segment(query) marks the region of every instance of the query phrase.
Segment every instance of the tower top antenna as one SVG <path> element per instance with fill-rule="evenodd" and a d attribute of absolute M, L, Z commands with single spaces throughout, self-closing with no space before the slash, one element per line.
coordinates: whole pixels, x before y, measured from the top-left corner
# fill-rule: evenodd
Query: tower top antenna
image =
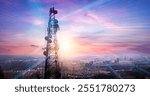
<path fill-rule="evenodd" d="M 58 13 L 57 9 L 56 11 L 54 7 L 53 7 L 51 8 L 50 8 L 49 12 L 50 14 L 54 14 L 54 15 Z"/>

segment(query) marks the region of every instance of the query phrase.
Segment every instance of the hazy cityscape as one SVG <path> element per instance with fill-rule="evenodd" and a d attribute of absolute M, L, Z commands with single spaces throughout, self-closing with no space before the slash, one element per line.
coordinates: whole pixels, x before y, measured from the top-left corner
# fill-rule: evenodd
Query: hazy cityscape
<path fill-rule="evenodd" d="M 60 61 L 61 71 L 61 75 L 62 73 L 61 79 L 146 79 L 150 78 L 150 57 L 140 57 L 132 58 L 126 57 L 114 58 L 110 57 L 106 59 L 97 57 L 90 59 L 92 58 L 85 57 L 84 59 L 84 57 L 80 59 L 79 58 L 73 59 L 75 60 Z M 43 79 L 44 73 L 44 63 L 45 65 L 44 58 L 42 57 L 20 56 L 0 56 L 0 78 L 11 79 Z"/>
<path fill-rule="evenodd" d="M 150 79 L 150 10 L 150 0 L 79 0 L 11 0 L 0 0 L 0 70 L 0 78 L 11 79 L 80 79 Z"/>

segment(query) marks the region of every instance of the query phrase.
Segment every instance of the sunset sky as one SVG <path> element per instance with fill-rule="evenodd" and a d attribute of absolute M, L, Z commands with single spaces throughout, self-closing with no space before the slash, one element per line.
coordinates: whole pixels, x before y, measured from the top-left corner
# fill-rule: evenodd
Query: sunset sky
<path fill-rule="evenodd" d="M 49 18 L 48 16 L 49 8 L 54 5 L 58 12 L 56 17 L 59 21 L 60 31 L 58 31 L 58 37 L 60 48 L 59 53 L 64 56 L 68 55 L 73 56 L 84 56 L 105 55 L 109 54 L 120 55 L 132 54 L 139 55 L 150 55 L 150 0 L 0 0 L 0 55 L 43 55 L 43 50 L 41 49 L 45 47 L 46 42 L 44 38 L 46 34 L 47 24 Z"/>

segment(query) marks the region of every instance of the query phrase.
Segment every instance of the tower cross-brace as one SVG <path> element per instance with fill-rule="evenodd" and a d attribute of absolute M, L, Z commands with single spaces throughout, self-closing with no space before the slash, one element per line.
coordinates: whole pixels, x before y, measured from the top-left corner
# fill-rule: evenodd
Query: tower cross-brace
<path fill-rule="evenodd" d="M 59 12 L 58 11 L 54 9 L 54 7 L 52 7 L 51 9 L 50 7 L 49 14 L 49 18 L 47 32 L 47 36 L 45 38 L 46 42 L 47 42 L 45 50 L 43 53 L 44 54 L 46 58 L 45 61 L 45 69 L 44 78 L 47 79 L 53 78 L 54 79 L 59 78 L 61 77 L 60 68 L 58 60 L 58 48 L 59 50 L 58 46 L 57 37 L 57 32 L 59 28 L 58 21 L 59 20 L 55 19 L 55 15 Z"/>

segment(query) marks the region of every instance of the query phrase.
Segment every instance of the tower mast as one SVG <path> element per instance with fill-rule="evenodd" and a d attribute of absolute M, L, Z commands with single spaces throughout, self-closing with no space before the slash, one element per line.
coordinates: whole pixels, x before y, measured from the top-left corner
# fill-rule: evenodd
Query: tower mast
<path fill-rule="evenodd" d="M 55 15 L 59 12 L 58 11 L 54 9 L 54 7 L 52 7 L 51 9 L 50 7 L 49 14 L 49 18 L 47 32 L 47 36 L 45 38 L 46 42 L 47 42 L 45 50 L 43 53 L 44 54 L 46 58 L 45 59 L 45 69 L 44 78 L 46 79 L 55 78 L 53 79 L 58 78 L 60 78 L 61 77 L 60 68 L 58 60 L 58 48 L 59 50 L 58 46 L 57 37 L 57 32 L 59 28 L 58 21 L 59 20 L 55 19 Z"/>

